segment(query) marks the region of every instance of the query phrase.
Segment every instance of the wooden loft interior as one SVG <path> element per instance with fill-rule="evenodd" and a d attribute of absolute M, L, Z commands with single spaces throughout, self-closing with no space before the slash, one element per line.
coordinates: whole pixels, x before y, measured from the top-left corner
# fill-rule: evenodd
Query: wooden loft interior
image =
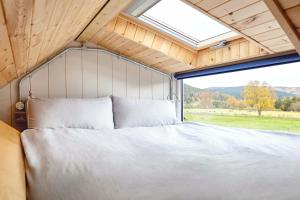
<path fill-rule="evenodd" d="M 239 62 L 250 59 L 258 59 L 264 56 L 275 56 L 282 53 L 296 51 L 300 54 L 300 0 L 182 0 L 187 4 L 222 24 L 239 35 L 231 40 L 225 45 L 219 48 L 212 48 L 212 44 L 207 44 L 199 48 L 194 48 L 167 34 L 123 12 L 129 6 L 138 0 L 55 0 L 51 1 L 39 0 L 1 0 L 0 13 L 0 88 L 11 81 L 22 76 L 31 71 L 63 50 L 75 44 L 100 47 L 118 53 L 167 73 L 175 73 L 218 66 L 226 63 Z"/>

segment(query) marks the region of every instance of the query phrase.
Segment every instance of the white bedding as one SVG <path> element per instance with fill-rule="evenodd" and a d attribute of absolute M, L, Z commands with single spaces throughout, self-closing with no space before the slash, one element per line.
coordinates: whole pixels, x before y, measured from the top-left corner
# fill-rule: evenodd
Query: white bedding
<path fill-rule="evenodd" d="M 56 129 L 28 130 L 22 133 L 22 139 L 28 164 L 26 172 L 29 186 L 29 196 L 31 200 L 188 200 L 300 200 L 300 136 L 274 134 L 247 130 L 224 128 L 204 125 L 180 124 L 158 127 L 115 129 L 117 130 L 98 131 L 78 129 Z"/>

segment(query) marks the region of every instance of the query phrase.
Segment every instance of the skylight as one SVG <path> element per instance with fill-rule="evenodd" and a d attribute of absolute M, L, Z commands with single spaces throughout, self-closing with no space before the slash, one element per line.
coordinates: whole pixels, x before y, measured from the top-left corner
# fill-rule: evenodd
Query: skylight
<path fill-rule="evenodd" d="M 230 33 L 230 36 L 236 36 L 237 34 L 233 33 L 231 30 L 210 18 L 204 14 L 183 2 L 179 0 L 162 0 L 148 10 L 139 17 L 143 21 L 152 25 L 194 46 L 198 46 L 202 42 L 219 36 L 225 34 Z"/>

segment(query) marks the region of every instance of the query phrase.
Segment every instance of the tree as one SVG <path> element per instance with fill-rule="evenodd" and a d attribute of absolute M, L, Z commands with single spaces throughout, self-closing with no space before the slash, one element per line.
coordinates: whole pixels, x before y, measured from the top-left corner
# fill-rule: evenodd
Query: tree
<path fill-rule="evenodd" d="M 199 95 L 200 103 L 201 107 L 206 108 L 212 108 L 213 106 L 213 98 L 214 94 L 212 92 L 208 91 L 203 91 L 205 92 L 201 92 Z"/>
<path fill-rule="evenodd" d="M 227 106 L 230 108 L 239 108 L 239 101 L 233 96 L 229 96 L 226 101 Z"/>
<path fill-rule="evenodd" d="M 258 115 L 261 116 L 262 111 L 265 110 L 272 109 L 274 108 L 275 98 L 275 93 L 269 85 L 265 82 L 261 84 L 260 83 L 259 81 L 252 81 L 244 88 L 243 95 L 244 101 L 246 105 L 251 107 L 257 110 L 258 111 Z"/>
<path fill-rule="evenodd" d="M 293 103 L 292 103 L 290 107 L 291 110 L 294 111 L 300 112 L 300 101 L 298 101 Z"/>

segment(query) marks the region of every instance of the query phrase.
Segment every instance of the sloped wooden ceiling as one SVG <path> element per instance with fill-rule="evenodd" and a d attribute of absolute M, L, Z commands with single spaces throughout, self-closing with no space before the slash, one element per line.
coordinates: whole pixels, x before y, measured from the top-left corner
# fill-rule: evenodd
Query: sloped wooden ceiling
<path fill-rule="evenodd" d="M 53 56 L 63 49 L 71 42 L 75 40 L 95 16 L 101 16 L 101 19 L 95 18 L 105 24 L 118 14 L 118 12 L 126 7 L 130 2 L 130 0 L 41 0 L 1 0 L 0 7 L 0 43 L 0 87 L 8 82 L 26 73 L 36 66 Z M 109 7 L 113 10 L 101 9 L 105 6 Z M 113 15 L 114 11 L 117 14 Z"/>
<path fill-rule="evenodd" d="M 276 53 L 295 49 L 295 48 L 285 31 L 285 30 L 275 17 L 270 8 L 265 2 L 278 2 L 275 0 L 226 0 L 183 0 L 200 11 L 209 15 L 216 20 L 222 23 L 233 30 L 238 32 L 270 53 Z M 291 15 L 296 14 L 292 17 L 294 21 L 300 18 L 299 9 L 295 8 L 300 4 L 300 0 L 279 0 L 278 3 L 281 5 L 282 9 L 286 9 L 290 16 Z M 298 11 L 298 14 L 295 13 Z"/>
<path fill-rule="evenodd" d="M 165 34 L 154 28 L 119 13 L 133 0 L 0 0 L 0 87 L 12 80 L 23 75 L 68 46 L 69 42 L 76 41 L 83 43 L 90 42 L 98 45 L 154 67 L 162 71 L 171 73 L 217 66 L 226 63 L 292 50 L 297 50 L 300 54 L 300 0 L 182 0 L 233 30 L 240 33 L 244 37 L 230 42 L 227 46 L 217 49 L 209 48 L 198 50 L 192 48 Z"/>

